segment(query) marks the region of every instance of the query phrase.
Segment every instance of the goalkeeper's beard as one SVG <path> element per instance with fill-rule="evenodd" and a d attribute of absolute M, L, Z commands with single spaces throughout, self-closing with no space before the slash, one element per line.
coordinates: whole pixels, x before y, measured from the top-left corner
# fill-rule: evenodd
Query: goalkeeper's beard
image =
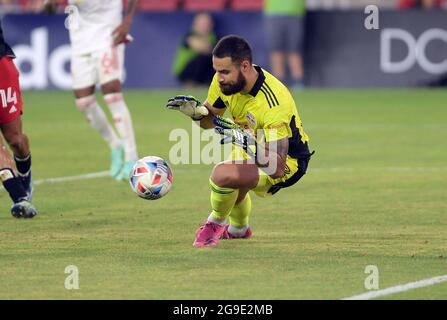
<path fill-rule="evenodd" d="M 223 94 L 228 96 L 231 95 L 241 92 L 245 87 L 247 83 L 246 79 L 243 75 L 240 71 L 237 80 L 234 84 L 220 84 L 220 87 Z"/>

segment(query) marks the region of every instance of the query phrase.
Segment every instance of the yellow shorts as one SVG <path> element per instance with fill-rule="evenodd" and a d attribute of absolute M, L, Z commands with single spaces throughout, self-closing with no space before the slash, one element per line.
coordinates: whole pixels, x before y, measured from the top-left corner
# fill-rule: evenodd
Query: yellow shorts
<path fill-rule="evenodd" d="M 281 178 L 274 179 L 268 175 L 260 168 L 258 169 L 259 175 L 259 180 L 257 186 L 251 190 L 261 197 L 271 196 L 273 193 L 269 192 L 273 186 L 283 183 L 287 183 L 288 180 L 293 176 L 298 173 L 298 160 L 287 156 L 286 165 L 285 176 Z M 233 148 L 230 158 L 231 161 L 239 161 L 251 158 L 240 148 Z"/>
<path fill-rule="evenodd" d="M 286 162 L 285 176 L 281 178 L 274 179 L 268 175 L 261 169 L 258 170 L 259 174 L 259 180 L 257 185 L 253 190 L 258 196 L 263 197 L 270 196 L 274 193 L 269 193 L 272 187 L 278 184 L 287 182 L 288 180 L 298 172 L 298 163 L 297 159 L 292 159 L 294 158 L 287 157 Z"/>

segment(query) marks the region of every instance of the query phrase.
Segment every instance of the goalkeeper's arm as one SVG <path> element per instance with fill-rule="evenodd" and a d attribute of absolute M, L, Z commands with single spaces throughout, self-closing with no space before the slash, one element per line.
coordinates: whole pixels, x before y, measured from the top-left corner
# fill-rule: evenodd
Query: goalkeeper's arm
<path fill-rule="evenodd" d="M 289 146 L 289 142 L 288 137 L 271 141 L 267 143 L 257 141 L 252 130 L 243 130 L 230 120 L 216 116 L 215 116 L 212 123 L 215 127 L 215 131 L 223 137 L 220 143 L 222 144 L 231 143 L 240 147 L 255 161 L 256 165 L 268 175 L 275 179 L 283 177 L 286 171 L 286 162 Z"/>
<path fill-rule="evenodd" d="M 281 178 L 285 175 L 286 163 L 287 156 L 289 145 L 288 138 L 284 138 L 279 140 L 271 142 L 266 145 L 261 144 L 257 144 L 256 160 L 256 165 L 274 179 Z"/>
<path fill-rule="evenodd" d="M 215 125 L 213 122 L 214 117 L 217 116 L 221 116 L 225 113 L 225 109 L 219 109 L 212 106 L 206 101 L 205 101 L 203 105 L 207 108 L 209 112 L 207 116 L 200 120 L 200 127 L 204 129 L 211 129 L 215 127 Z"/>

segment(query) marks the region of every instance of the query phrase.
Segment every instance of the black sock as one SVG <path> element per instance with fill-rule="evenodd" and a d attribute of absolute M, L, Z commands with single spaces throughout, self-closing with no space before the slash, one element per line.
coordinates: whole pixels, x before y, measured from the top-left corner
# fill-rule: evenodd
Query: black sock
<path fill-rule="evenodd" d="M 27 195 L 22 184 L 22 183 L 18 177 L 15 177 L 8 179 L 5 181 L 3 181 L 4 188 L 6 189 L 10 196 L 13 202 L 16 203 L 22 200 L 27 198 Z"/>
<path fill-rule="evenodd" d="M 14 158 L 16 166 L 18 171 L 21 175 L 25 175 L 30 171 L 31 167 L 31 154 L 29 154 L 27 158 L 22 159 L 14 155 Z"/>

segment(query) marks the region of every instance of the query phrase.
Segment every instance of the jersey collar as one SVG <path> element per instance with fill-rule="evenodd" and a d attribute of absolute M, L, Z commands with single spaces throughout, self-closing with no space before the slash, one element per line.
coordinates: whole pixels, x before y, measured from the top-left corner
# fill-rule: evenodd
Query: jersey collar
<path fill-rule="evenodd" d="M 256 65 L 254 65 L 254 67 L 258 73 L 258 78 L 255 83 L 253 87 L 249 93 L 251 95 L 254 97 L 257 95 L 261 88 L 265 80 L 265 76 L 262 70 L 262 68 Z"/>

